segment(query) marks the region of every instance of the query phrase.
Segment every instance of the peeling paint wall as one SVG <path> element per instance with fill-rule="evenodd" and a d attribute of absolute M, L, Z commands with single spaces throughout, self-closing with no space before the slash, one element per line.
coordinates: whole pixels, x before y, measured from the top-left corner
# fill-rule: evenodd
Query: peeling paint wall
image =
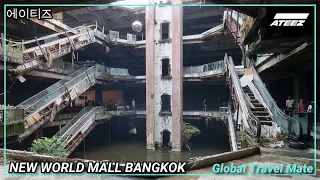
<path fill-rule="evenodd" d="M 172 151 L 180 151 L 181 147 L 180 142 L 180 123 L 182 119 L 182 79 L 183 75 L 182 46 L 182 7 L 176 8 L 168 6 L 155 6 L 146 8 L 146 101 L 147 119 L 146 123 L 147 149 L 153 149 L 156 144 L 162 145 L 162 133 L 164 129 L 170 132 L 170 140 L 169 145 L 172 145 Z M 168 68 L 170 74 L 165 74 L 162 77 L 162 68 L 163 63 L 162 62 L 163 59 L 169 59 L 169 67 L 165 66 L 164 68 Z M 168 106 L 170 103 L 170 107 L 167 111 L 166 108 L 162 109 L 162 105 Z M 148 3 L 158 3 L 160 2 L 151 0 Z M 162 27 L 167 29 L 163 30 L 166 34 L 162 34 Z M 181 0 L 177 0 L 176 4 L 182 3 Z M 170 98 L 165 97 L 161 97 L 168 94 Z M 162 24 L 166 22 L 166 26 Z M 161 110 L 166 110 L 162 112 Z"/>
<path fill-rule="evenodd" d="M 162 133 L 165 129 L 172 133 L 172 115 L 160 115 L 159 113 L 161 110 L 161 96 L 164 94 L 170 95 L 170 99 L 171 111 L 172 113 L 172 79 L 168 78 L 166 79 L 162 78 L 162 59 L 169 58 L 169 66 L 172 67 L 172 43 L 169 41 L 163 42 L 161 34 L 162 28 L 161 30 L 162 23 L 169 22 L 169 40 L 171 39 L 172 31 L 171 25 L 172 19 L 172 7 L 167 6 L 165 7 L 159 7 L 159 6 L 155 8 L 155 18 L 156 20 L 154 37 L 155 35 L 155 57 L 154 64 L 155 70 L 154 74 L 155 92 L 154 96 L 155 100 L 155 124 L 154 141 L 160 145 L 162 144 Z M 170 143 L 172 140 L 172 135 L 170 138 Z"/>

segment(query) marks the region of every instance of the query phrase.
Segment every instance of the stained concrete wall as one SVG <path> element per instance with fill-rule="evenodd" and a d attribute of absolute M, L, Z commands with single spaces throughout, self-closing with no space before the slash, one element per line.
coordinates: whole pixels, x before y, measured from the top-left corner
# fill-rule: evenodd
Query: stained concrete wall
<path fill-rule="evenodd" d="M 96 91 L 94 90 L 89 90 L 85 92 L 81 95 L 82 98 L 80 99 L 81 98 L 77 97 L 73 100 L 75 100 L 75 106 L 81 106 L 79 105 L 85 106 L 85 102 L 86 100 L 89 101 L 95 101 L 96 99 Z M 83 98 L 86 97 L 86 99 L 81 99 Z"/>
<path fill-rule="evenodd" d="M 154 35 L 154 39 L 156 43 L 155 46 L 154 74 L 155 94 L 154 92 L 155 108 L 155 126 L 154 139 L 155 143 L 159 143 L 161 146 L 162 140 L 162 134 L 163 130 L 167 130 L 172 133 L 172 116 L 166 115 L 164 116 L 158 115 L 161 110 L 161 96 L 165 94 L 170 96 L 171 100 L 171 113 L 172 111 L 172 79 L 162 79 L 162 59 L 169 58 L 169 66 L 172 67 L 172 42 L 160 43 L 162 36 L 161 37 L 162 28 L 161 30 L 162 23 L 169 22 L 169 40 L 172 36 L 172 7 L 167 6 L 165 7 L 155 7 L 155 17 L 157 24 L 154 25 L 155 30 Z M 172 136 L 170 136 L 170 142 L 172 142 Z"/>

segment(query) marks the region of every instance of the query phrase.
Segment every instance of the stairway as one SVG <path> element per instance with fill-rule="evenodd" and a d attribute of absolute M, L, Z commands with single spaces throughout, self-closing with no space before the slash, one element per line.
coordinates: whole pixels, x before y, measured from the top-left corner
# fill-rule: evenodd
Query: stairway
<path fill-rule="evenodd" d="M 234 121 L 234 124 L 235 134 L 237 138 L 237 132 L 240 132 L 241 130 L 239 125 L 237 123 L 239 122 Z M 241 150 L 242 149 L 241 142 L 240 143 L 239 139 L 236 139 L 237 146 L 237 150 Z"/>
<path fill-rule="evenodd" d="M 254 107 L 251 107 L 251 111 L 259 120 L 261 125 L 267 125 L 271 126 L 272 124 L 272 120 L 270 115 L 267 109 L 257 100 L 252 92 L 248 86 L 243 87 L 243 89 L 244 93 L 250 98 L 250 101 Z"/>
<path fill-rule="evenodd" d="M 95 124 L 96 116 L 97 113 L 100 113 L 105 109 L 101 106 L 95 107 L 89 106 L 83 109 L 67 124 L 58 132 L 57 132 L 55 136 L 59 137 L 61 142 L 61 147 L 68 151 L 68 153 L 71 153 L 86 136 L 90 130 L 94 128 Z"/>
<path fill-rule="evenodd" d="M 16 107 L 25 109 L 25 132 L 19 135 L 18 140 L 21 141 L 27 137 L 33 132 L 40 127 L 57 113 L 69 104 L 71 100 L 78 96 L 95 84 L 96 70 L 95 65 L 90 67 L 84 67 L 80 69 L 74 73 L 68 76 L 44 90 L 16 106 Z"/>

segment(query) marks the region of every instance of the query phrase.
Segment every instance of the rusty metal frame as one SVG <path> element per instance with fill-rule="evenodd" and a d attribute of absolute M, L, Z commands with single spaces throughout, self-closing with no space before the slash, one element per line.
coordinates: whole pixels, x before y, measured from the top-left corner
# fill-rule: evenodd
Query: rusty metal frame
<path fill-rule="evenodd" d="M 39 48 L 41 51 L 46 60 L 48 61 L 47 53 L 43 50 L 36 36 L 35 39 L 39 47 Z"/>

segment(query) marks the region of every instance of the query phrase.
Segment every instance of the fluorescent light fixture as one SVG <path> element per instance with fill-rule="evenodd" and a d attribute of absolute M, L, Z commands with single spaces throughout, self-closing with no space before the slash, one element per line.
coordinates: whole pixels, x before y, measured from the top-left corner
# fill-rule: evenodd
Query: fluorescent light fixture
<path fill-rule="evenodd" d="M 139 4 L 144 5 L 149 3 L 149 1 L 147 0 L 122 0 L 124 1 L 120 1 L 111 3 L 109 4 L 116 5 L 120 5 L 124 8 L 127 8 L 132 9 L 142 7 L 141 5 L 140 7 Z M 137 5 L 139 6 L 125 6 L 126 5 L 130 4 L 128 5 L 132 4 Z"/>

